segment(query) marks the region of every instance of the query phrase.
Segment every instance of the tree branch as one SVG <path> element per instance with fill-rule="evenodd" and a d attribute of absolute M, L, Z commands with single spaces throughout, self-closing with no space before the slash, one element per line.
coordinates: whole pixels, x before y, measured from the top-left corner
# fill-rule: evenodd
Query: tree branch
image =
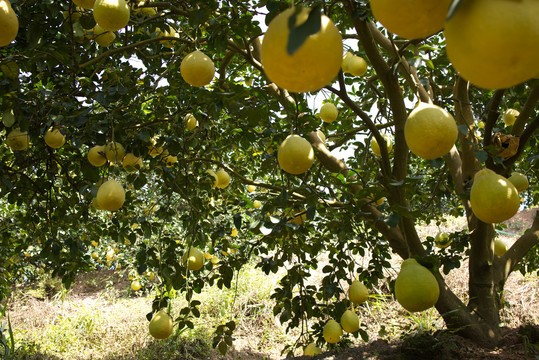
<path fill-rule="evenodd" d="M 401 73 L 408 84 L 418 96 L 421 101 L 429 103 L 432 103 L 432 99 L 420 81 L 417 75 L 417 69 L 411 66 L 401 54 L 392 41 L 382 34 L 379 30 L 373 23 L 369 22 L 368 26 L 374 39 L 381 47 L 394 54 L 400 65 Z M 408 41 L 404 45 L 406 48 L 410 42 Z"/>
<path fill-rule="evenodd" d="M 483 143 L 483 147 L 486 147 L 491 144 L 492 140 L 492 131 L 495 123 L 499 116 L 499 112 L 497 111 L 505 90 L 503 89 L 497 89 L 494 93 L 489 102 L 485 110 L 486 114 L 486 118 L 485 122 Z"/>
<path fill-rule="evenodd" d="M 505 282 L 509 275 L 527 252 L 535 245 L 539 244 L 539 210 L 536 210 L 535 218 L 532 225 L 508 250 L 505 254 L 500 257 L 495 257 L 493 265 L 493 270 L 496 283 L 505 283 Z"/>
<path fill-rule="evenodd" d="M 534 111 L 539 100 L 539 84 L 536 84 L 529 95 L 522 109 L 513 126 L 511 134 L 515 136 L 523 135 L 522 134 L 527 121 Z"/>
<path fill-rule="evenodd" d="M 178 41 L 190 44 L 193 43 L 189 40 L 170 36 L 154 38 L 144 40 L 124 46 L 108 50 L 102 53 L 96 57 L 84 63 L 79 64 L 79 68 L 87 67 L 101 61 L 102 60 L 111 56 L 111 55 L 125 51 L 125 50 L 134 49 L 143 45 L 166 40 Z"/>
<path fill-rule="evenodd" d="M 325 87 L 328 89 L 339 97 L 355 114 L 361 118 L 365 125 L 377 140 L 380 147 L 382 162 L 382 172 L 385 178 L 390 177 L 391 172 L 391 168 L 387 146 L 385 139 L 381 135 L 374 123 L 370 118 L 370 116 L 359 107 L 357 103 L 350 98 L 347 94 L 341 72 L 339 76 L 340 89 L 338 90 L 330 86 Z"/>
<path fill-rule="evenodd" d="M 346 1 L 345 6 L 352 19 L 354 26 L 365 51 L 380 80 L 383 85 L 390 103 L 390 106 L 395 124 L 395 144 L 393 176 L 396 180 L 403 180 L 406 176 L 408 168 L 408 149 L 404 137 L 404 125 L 407 118 L 407 112 L 399 82 L 397 78 L 380 53 L 375 42 L 367 22 L 358 17 L 354 17 L 355 11 L 355 4 L 351 1 Z M 374 134 L 379 144 L 383 143 L 383 138 L 379 138 Z M 401 198 L 401 196 L 396 197 Z"/>
<path fill-rule="evenodd" d="M 374 226 L 388 241 L 393 251 L 404 259 L 410 256 L 408 246 L 406 242 L 398 228 L 389 227 L 383 220 L 384 216 L 373 204 L 372 199 L 359 199 L 366 204 L 361 208 L 365 212 L 368 219 L 373 222 Z M 331 154 L 316 132 L 312 132 L 307 135 L 310 142 L 317 151 L 317 158 L 323 166 L 331 172 L 342 174 L 347 178 L 350 172 L 343 160 L 338 159 Z M 350 191 L 355 194 L 363 188 L 358 184 L 349 184 Z"/>
<path fill-rule="evenodd" d="M 466 126 L 468 130 L 466 135 L 459 131 L 458 135 L 461 148 L 461 156 L 462 167 L 461 169 L 462 183 L 457 185 L 459 188 L 464 187 L 464 183 L 470 181 L 475 173 L 481 168 L 480 162 L 476 159 L 475 154 L 476 146 L 470 144 L 476 144 L 477 140 L 475 133 L 475 124 L 471 104 L 469 97 L 469 83 L 461 77 L 458 77 L 455 83 L 454 89 L 455 107 L 455 115 L 457 124 Z M 467 212 L 471 209 L 466 208 Z"/>

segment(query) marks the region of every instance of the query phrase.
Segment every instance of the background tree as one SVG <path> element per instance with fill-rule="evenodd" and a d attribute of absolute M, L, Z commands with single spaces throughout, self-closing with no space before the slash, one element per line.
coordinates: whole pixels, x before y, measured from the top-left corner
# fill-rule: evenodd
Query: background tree
<path fill-rule="evenodd" d="M 106 46 L 98 46 L 92 12 L 67 2 L 13 0 L 12 4 L 21 27 L 15 41 L 0 50 L 0 110 L 3 122 L 0 131 L 4 139 L 13 127 L 29 132 L 30 146 L 23 151 L 12 151 L 4 141 L 0 147 L 1 240 L 2 296 L 8 291 L 10 281 L 32 278 L 42 266 L 70 284 L 77 274 L 100 266 L 117 268 L 125 266 L 158 273 L 160 284 L 153 310 L 163 307 L 171 289 L 180 290 L 189 300 L 207 284 L 231 287 L 235 271 L 252 259 L 266 272 L 287 271 L 275 293 L 275 315 L 290 328 L 302 327 L 302 342 L 321 338 L 323 325 L 328 318 L 339 318 L 349 304 L 341 283 L 358 279 L 369 285 L 384 279 L 392 289 L 393 281 L 384 275 L 393 252 L 404 258 L 415 257 L 435 273 L 441 291 L 436 307 L 449 328 L 486 345 L 495 345 L 500 337 L 499 321 L 500 291 L 512 270 L 536 271 L 539 219 L 502 257 L 494 256 L 495 225 L 476 220 L 468 199 L 474 173 L 485 166 L 508 177 L 514 168 L 526 174 L 532 186 L 521 196 L 525 207 L 537 205 L 537 104 L 539 93 L 536 79 L 502 90 L 484 90 L 460 78 L 447 59 L 443 33 L 411 41 L 396 37 L 373 20 L 368 2 L 321 1 L 322 11 L 334 21 L 345 38 L 345 48 L 368 61 L 367 73 L 361 77 L 340 72 L 335 82 L 312 94 L 290 93 L 266 79 L 260 60 L 260 37 L 272 18 L 291 5 L 285 1 L 191 1 L 130 3 L 132 10 L 128 25 Z M 426 161 L 410 153 L 404 137 L 404 123 L 417 101 L 434 103 L 453 113 L 459 128 L 457 145 L 444 157 Z M 275 150 L 291 132 L 307 137 L 315 149 L 316 163 L 305 175 L 292 176 L 279 169 Z M 442 222 L 445 215 L 467 216 L 469 230 L 451 234 L 452 245 L 443 251 L 435 250 L 433 239 L 421 240 L 415 227 L 424 221 Z M 127 151 L 143 158 L 143 168 L 130 173 L 114 162 L 95 168 L 85 157 L 91 147 L 113 141 L 122 144 Z M 210 85 L 197 88 L 186 83 L 180 73 L 181 60 L 198 48 L 215 62 L 216 76 Z M 126 188 L 126 200 L 120 210 L 111 213 L 91 207 L 101 179 L 118 179 Z M 447 286 L 441 273 L 460 266 L 466 258 L 470 261 L 469 299 L 459 299 Z M 221 259 L 216 265 L 208 261 L 200 272 L 188 272 L 182 263 L 182 254 L 193 246 Z M 338 121 L 322 124 L 316 115 L 321 97 L 338 105 Z M 328 253 L 329 264 L 322 269 L 325 275 L 319 287 L 308 284 L 309 270 L 319 267 L 318 253 Z M 42 137 L 51 126 L 59 128 L 68 141 L 59 149 L 48 148 Z M 216 329 L 215 346 L 225 349 L 235 325 L 233 321 Z M 233 179 L 227 188 L 213 187 L 214 179 L 206 170 L 224 169 Z M 521 111 L 514 125 L 506 126 L 499 115 L 509 107 Z M 178 327 L 192 326 L 188 317 L 197 315 L 196 302 L 190 302 Z M 509 157 L 499 156 L 512 137 L 519 137 L 518 147 Z M 188 130 L 184 118 L 194 114 L 199 126 Z M 147 150 L 161 147 L 178 161 L 174 162 L 160 151 L 152 157 Z M 380 156 L 373 155 L 369 147 L 374 138 L 380 146 Z M 354 261 L 355 256 L 369 256 L 367 268 Z M 389 152 L 383 134 L 392 139 L 393 151 Z M 333 150 L 351 155 L 339 160 Z M 326 143 L 317 135 L 318 128 L 328 137 Z M 254 200 L 261 200 L 262 208 L 255 209 Z M 99 259 L 90 256 L 98 249 Z M 248 184 L 257 188 L 248 193 Z"/>

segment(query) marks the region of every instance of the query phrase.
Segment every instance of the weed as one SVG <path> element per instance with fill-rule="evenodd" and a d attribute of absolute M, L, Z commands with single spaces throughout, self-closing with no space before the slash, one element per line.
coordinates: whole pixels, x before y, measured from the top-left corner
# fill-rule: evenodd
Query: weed
<path fill-rule="evenodd" d="M 7 315 L 7 322 L 5 323 L 3 322 L 3 318 L 6 317 L 6 311 L 7 305 L 4 305 L 0 312 L 0 345 L 2 345 L 3 351 L 2 349 L 3 359 L 7 360 L 12 358 L 15 354 L 16 348 L 16 343 L 9 315 Z"/>
<path fill-rule="evenodd" d="M 432 332 L 439 328 L 436 323 L 440 318 L 435 308 L 429 308 L 428 310 L 417 313 L 410 313 L 408 317 L 412 320 L 412 324 L 416 327 L 409 330 L 411 331 L 419 334 L 428 332 Z"/>
<path fill-rule="evenodd" d="M 539 359 L 539 328 L 531 324 L 527 324 L 520 327 L 518 331 L 518 334 L 522 341 L 526 355 L 530 357 L 534 356 Z"/>

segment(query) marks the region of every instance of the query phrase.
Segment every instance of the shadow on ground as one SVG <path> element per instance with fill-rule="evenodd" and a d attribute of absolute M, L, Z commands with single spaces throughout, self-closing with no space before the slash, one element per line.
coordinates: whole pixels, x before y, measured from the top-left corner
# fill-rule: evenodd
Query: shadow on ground
<path fill-rule="evenodd" d="M 449 360 L 471 360 L 482 359 L 495 360 L 499 359 L 510 360 L 535 359 L 539 358 L 539 325 L 528 325 L 515 329 L 509 328 L 503 329 L 503 337 L 498 347 L 493 349 L 486 349 L 479 346 L 470 340 L 450 333 L 446 331 L 439 331 L 433 334 L 423 334 L 412 336 L 404 340 L 390 343 L 385 340 L 377 340 L 363 346 L 336 351 L 326 352 L 316 356 L 303 356 L 285 359 L 289 360 L 394 360 L 421 360 L 426 359 Z"/>

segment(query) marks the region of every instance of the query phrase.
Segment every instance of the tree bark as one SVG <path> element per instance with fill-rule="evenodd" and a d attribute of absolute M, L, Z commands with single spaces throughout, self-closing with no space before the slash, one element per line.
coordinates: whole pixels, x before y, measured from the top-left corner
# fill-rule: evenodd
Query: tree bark
<path fill-rule="evenodd" d="M 470 253 L 469 262 L 469 300 L 468 307 L 480 317 L 492 331 L 492 336 L 496 339 L 500 337 L 499 319 L 499 305 L 498 290 L 494 281 L 493 269 L 494 249 L 494 240 L 495 234 L 493 225 L 478 221 L 475 229 L 471 235 Z"/>

